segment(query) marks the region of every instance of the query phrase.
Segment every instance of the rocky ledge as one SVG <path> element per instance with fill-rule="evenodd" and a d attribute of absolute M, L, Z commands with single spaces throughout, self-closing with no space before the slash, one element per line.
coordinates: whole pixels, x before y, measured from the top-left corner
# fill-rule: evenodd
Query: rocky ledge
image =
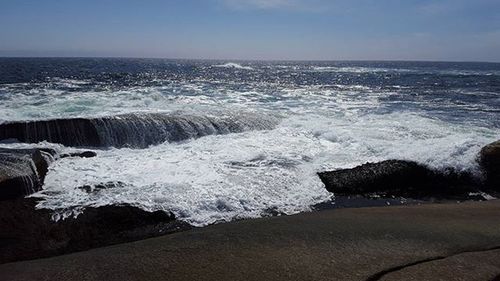
<path fill-rule="evenodd" d="M 177 221 L 173 214 L 161 211 L 153 212 L 148 212 L 135 207 L 126 205 L 116 206 L 106 206 L 95 208 L 88 208 L 76 218 L 72 217 L 56 222 L 52 218 L 52 210 L 35 210 L 36 202 L 34 198 L 28 198 L 0 202 L 0 263 L 39 258 L 52 256 L 114 244 L 143 239 L 190 228 L 188 224 Z"/>
<path fill-rule="evenodd" d="M 235 133 L 250 130 L 265 130 L 274 128 L 278 121 L 275 117 L 259 114 L 238 112 L 238 114 L 223 115 L 194 115 L 178 112 L 174 113 L 135 113 L 89 118 L 76 118 L 7 122 L 0 124 L 0 140 L 9 140 L 14 139 L 20 142 L 29 143 L 37 143 L 43 141 L 74 147 L 126 147 L 143 148 L 168 141 L 175 142 L 209 135 Z"/>
<path fill-rule="evenodd" d="M 370 208 L 357 208 L 330 210 L 292 215 L 239 221 L 209 226 L 188 231 L 110 247 L 99 248 L 63 256 L 0 265 L 1 280 L 94 281 L 108 281 L 139 280 L 143 281 L 174 280 L 274 280 L 356 281 L 363 280 L 494 280 L 500 273 L 500 244 L 500 200 L 486 202 L 470 202 L 458 204 L 432 204 Z"/>
<path fill-rule="evenodd" d="M 49 148 L 17 149 L 12 149 L 0 148 L 0 201 L 20 198 L 29 195 L 42 189 L 43 183 L 50 164 L 59 158 L 68 157 L 93 157 L 97 154 L 93 151 L 77 152 L 60 155 L 54 150 Z"/>
<path fill-rule="evenodd" d="M 479 158 L 479 162 L 485 175 L 485 183 L 488 188 L 494 190 L 500 190 L 500 140 L 488 145 L 482 148 Z"/>
<path fill-rule="evenodd" d="M 54 150 L 47 148 L 21 149 L 10 149 L 0 148 L 0 263 L 46 257 L 108 245 L 143 239 L 189 228 L 187 224 L 177 221 L 173 214 L 165 212 L 148 212 L 135 207 L 126 205 L 116 206 L 106 206 L 95 208 L 88 208 L 76 218 L 72 217 L 57 222 L 52 219 L 52 210 L 38 210 L 34 207 L 38 204 L 35 198 L 23 198 L 41 189 L 50 164 L 60 158 L 71 157 L 93 157 L 97 154 L 91 151 L 75 152 L 60 155 Z"/>
<path fill-rule="evenodd" d="M 337 195 L 374 195 L 388 197 L 394 196 L 401 197 L 419 199 L 431 198 L 442 199 L 469 199 L 471 193 L 476 193 L 480 191 L 480 187 L 479 180 L 466 173 L 459 173 L 452 171 L 439 172 L 432 170 L 425 166 L 412 161 L 394 160 L 388 160 L 380 162 L 364 164 L 351 169 L 345 169 L 318 173 L 326 188 Z"/>
<path fill-rule="evenodd" d="M 412 161 L 396 160 L 388 160 L 375 163 L 366 163 L 351 169 L 343 169 L 318 173 L 327 190 L 341 196 L 361 195 L 366 196 L 401 197 L 416 199 L 448 199 L 459 200 L 484 199 L 484 192 L 496 194 L 500 193 L 500 140 L 484 147 L 481 151 L 478 160 L 485 176 L 483 179 L 466 172 L 458 172 L 452 169 L 441 171 L 433 170 L 426 166 Z"/>
<path fill-rule="evenodd" d="M 49 164 L 54 160 L 56 153 L 55 151 L 48 149 L 6 149 L 0 148 L 0 200 L 6 200 L 20 198 L 35 192 L 41 190 L 44 178 L 47 172 Z"/>

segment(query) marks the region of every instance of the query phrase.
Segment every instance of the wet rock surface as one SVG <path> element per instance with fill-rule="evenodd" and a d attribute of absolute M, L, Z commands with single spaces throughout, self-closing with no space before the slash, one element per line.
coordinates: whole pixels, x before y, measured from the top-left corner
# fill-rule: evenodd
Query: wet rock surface
<path fill-rule="evenodd" d="M 329 191 L 342 196 L 358 195 L 373 196 L 371 195 L 386 196 L 397 196 L 418 199 L 434 198 L 443 199 L 475 199 L 474 193 L 480 192 L 480 182 L 471 175 L 466 173 L 458 173 L 452 170 L 441 172 L 432 170 L 425 166 L 412 161 L 394 160 L 387 160 L 376 163 L 367 163 L 351 169 L 345 169 L 319 173 L 319 176 Z"/>
<path fill-rule="evenodd" d="M 54 143 L 60 143 L 69 146 L 100 146 L 100 140 L 96 129 L 91 120 L 83 118 L 75 118 L 73 119 L 57 119 L 40 121 L 10 122 L 0 124 L 0 140 L 7 139 L 16 139 L 21 142 L 32 143 L 36 143 L 42 141 L 48 141 Z"/>
<path fill-rule="evenodd" d="M 0 141 L 15 139 L 21 142 L 34 143 L 45 141 L 76 147 L 128 147 L 143 148 L 168 141 L 174 142 L 209 135 L 235 133 L 250 130 L 261 130 L 272 129 L 279 122 L 275 117 L 248 113 L 242 113 L 225 116 L 201 116 L 185 114 L 147 113 L 140 114 L 125 114 L 113 116 L 90 118 L 76 118 L 12 122 L 0 123 Z"/>
<path fill-rule="evenodd" d="M 76 218 L 72 217 L 55 222 L 52 218 L 52 211 L 46 210 L 35 210 L 36 200 L 32 198 L 2 201 L 0 207 L 0 263 L 39 258 L 52 256 L 114 244 L 143 239 L 190 228 L 187 224 L 177 221 L 172 214 L 160 211 L 154 212 L 148 212 L 135 207 L 126 205 L 118 206 L 106 206 L 95 208 L 88 208 Z"/>
<path fill-rule="evenodd" d="M 49 164 L 54 161 L 55 151 L 48 149 L 8 149 L 0 148 L 0 201 L 20 198 L 40 190 L 42 189 L 43 182 L 48 169 Z"/>
<path fill-rule="evenodd" d="M 60 158 L 74 157 L 87 158 L 92 158 L 97 156 L 97 153 L 93 151 L 84 151 L 82 152 L 76 152 L 64 154 L 60 155 Z"/>
<path fill-rule="evenodd" d="M 88 158 L 97 156 L 96 152 L 92 151 L 75 152 L 59 155 L 56 150 L 49 148 L 10 149 L 6 148 L 0 148 L 0 201 L 5 200 L 10 200 L 26 196 L 38 191 L 42 190 L 43 183 L 50 164 L 58 159 L 68 157 L 77 157 Z"/>
<path fill-rule="evenodd" d="M 119 182 L 111 182 L 103 183 L 95 185 L 84 185 L 77 188 L 81 190 L 82 190 L 88 193 L 94 193 L 98 192 L 102 190 L 113 188 L 120 188 L 125 186 L 127 184 L 117 181 Z"/>
<path fill-rule="evenodd" d="M 485 182 L 488 188 L 493 190 L 500 191 L 500 140 L 487 145 L 480 150 L 479 161 L 485 175 Z"/>

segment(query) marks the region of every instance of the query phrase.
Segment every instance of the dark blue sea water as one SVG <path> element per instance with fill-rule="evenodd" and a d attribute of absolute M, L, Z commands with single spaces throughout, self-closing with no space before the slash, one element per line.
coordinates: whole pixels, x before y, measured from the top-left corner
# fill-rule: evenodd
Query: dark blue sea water
<path fill-rule="evenodd" d="M 496 63 L 403 62 L 267 62 L 251 61 L 234 64 L 218 61 L 202 61 L 147 59 L 31 58 L 0 58 L 0 98 L 4 99 L 15 98 L 17 92 L 44 90 L 53 90 L 76 94 L 81 93 L 111 91 L 123 91 L 140 88 L 166 87 L 191 83 L 195 86 L 201 86 L 211 93 L 218 87 L 230 91 L 257 91 L 267 94 L 261 102 L 286 101 L 290 99 L 283 96 L 281 90 L 287 89 L 314 87 L 326 91 L 353 92 L 352 96 L 365 93 L 379 93 L 378 101 L 385 105 L 377 110 L 398 111 L 412 110 L 448 120 L 456 120 L 460 122 L 486 122 L 493 126 L 500 126 L 498 115 L 500 108 L 500 64 Z M 83 109 L 79 114 L 84 115 L 90 113 Z M 1 119 L 9 120 L 9 116 L 0 115 Z M 171 91 L 162 94 L 178 94 Z M 37 114 L 33 113 L 30 117 L 37 118 Z M 53 117 L 48 113 L 46 117 Z"/>
<path fill-rule="evenodd" d="M 68 214 L 92 205 L 131 203 L 148 210 L 170 210 L 181 218 L 196 225 L 242 217 L 258 217 L 268 208 L 290 213 L 306 210 L 312 205 L 329 199 L 332 195 L 325 190 L 315 173 L 322 170 L 357 166 L 365 162 L 397 158 L 417 161 L 436 169 L 451 167 L 460 170 L 477 170 L 476 154 L 483 145 L 500 138 L 500 64 L 488 63 L 408 62 L 311 62 L 207 61 L 139 59 L 45 58 L 0 58 L 0 122 L 62 118 L 116 116 L 128 122 L 124 114 L 145 115 L 152 113 L 164 113 L 170 116 L 190 116 L 188 122 L 203 122 L 217 118 L 232 120 L 245 128 L 244 132 L 208 136 L 177 142 L 166 142 L 145 147 L 106 147 L 94 148 L 100 156 L 90 159 L 66 159 L 55 163 L 47 177 L 44 191 L 36 195 L 45 199 L 40 205 Z M 122 188 L 105 190 L 89 195 L 76 187 L 118 181 L 125 184 Z M 74 149 L 57 144 L 43 143 L 63 151 Z M 21 143 L 5 143 L 0 146 L 29 146 Z M 144 136 L 137 128 L 129 138 Z M 276 124 L 269 129 L 266 124 Z"/>

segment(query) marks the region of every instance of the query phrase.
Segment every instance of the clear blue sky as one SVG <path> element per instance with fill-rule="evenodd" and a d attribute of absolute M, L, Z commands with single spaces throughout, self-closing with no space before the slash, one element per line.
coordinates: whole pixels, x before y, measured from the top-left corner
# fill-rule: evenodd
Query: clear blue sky
<path fill-rule="evenodd" d="M 0 56 L 93 56 L 240 59 L 255 59 L 398 60 L 500 61 L 500 0 L 279 0 L 69 0 L 0 0 Z"/>

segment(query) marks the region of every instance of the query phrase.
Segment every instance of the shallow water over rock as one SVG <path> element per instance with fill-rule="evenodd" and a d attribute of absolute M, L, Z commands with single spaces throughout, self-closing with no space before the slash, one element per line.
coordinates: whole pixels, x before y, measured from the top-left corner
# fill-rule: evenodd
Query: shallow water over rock
<path fill-rule="evenodd" d="M 82 118 L 11 122 L 0 124 L 0 140 L 15 139 L 21 142 L 34 143 L 45 141 L 62 144 L 67 146 L 106 147 L 133 147 L 142 148 L 164 142 L 175 142 L 208 135 L 223 134 L 242 132 L 248 130 L 259 130 L 272 129 L 279 121 L 275 117 L 249 113 L 228 114 L 220 116 L 201 116 L 181 114 L 143 113 L 141 114 L 129 114 L 95 118 Z"/>

